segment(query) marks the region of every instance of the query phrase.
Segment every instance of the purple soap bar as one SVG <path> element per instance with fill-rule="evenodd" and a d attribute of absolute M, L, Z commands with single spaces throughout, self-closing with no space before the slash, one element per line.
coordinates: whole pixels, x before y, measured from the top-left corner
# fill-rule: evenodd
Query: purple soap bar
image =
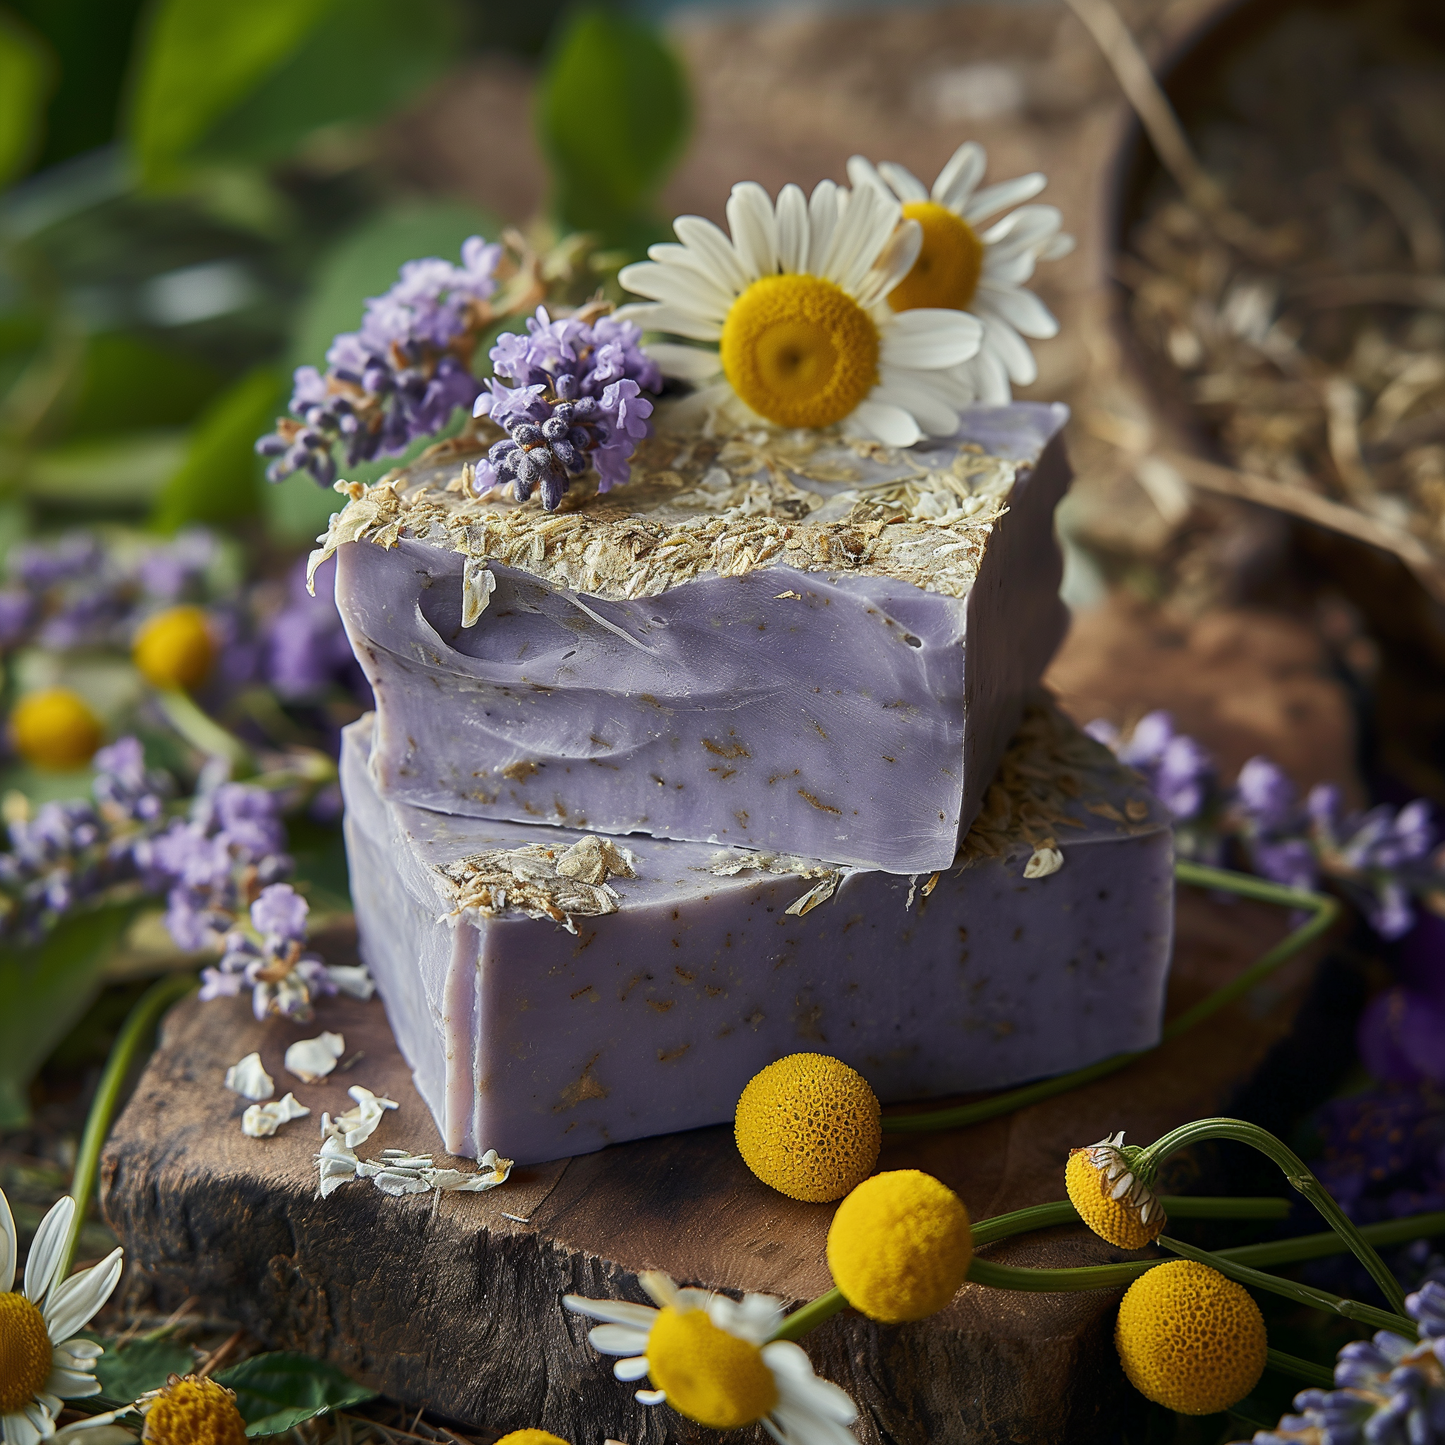
<path fill-rule="evenodd" d="M 372 773 L 383 798 L 452 814 L 776 850 L 906 874 L 949 865 L 1033 688 L 1066 628 L 1052 515 L 1069 477 L 1059 437 L 1065 407 L 1022 404 L 971 413 L 960 438 L 898 452 L 773 433 L 721 441 L 666 428 L 640 451 L 633 482 L 601 497 L 569 491 L 566 510 L 549 516 L 537 504 L 465 497 L 459 459 L 362 492 L 335 519 L 317 559 L 339 549 L 336 600 L 378 702 Z"/>
<path fill-rule="evenodd" d="M 450 1152 L 475 1158 L 489 1147 L 525 1163 L 590 1151 L 612 1142 L 730 1120 L 744 1084 L 770 1061 L 799 1050 L 833 1053 L 861 1071 L 885 1102 L 1006 1086 L 1156 1042 L 1172 936 L 1172 835 L 1167 819 L 1137 778 L 1050 708 L 1031 707 L 953 869 L 913 880 L 874 870 L 835 868 L 794 857 L 647 838 L 627 839 L 450 815 L 383 801 L 371 781 L 372 717 L 346 729 L 342 760 L 346 835 L 361 946 L 399 1042 Z"/>

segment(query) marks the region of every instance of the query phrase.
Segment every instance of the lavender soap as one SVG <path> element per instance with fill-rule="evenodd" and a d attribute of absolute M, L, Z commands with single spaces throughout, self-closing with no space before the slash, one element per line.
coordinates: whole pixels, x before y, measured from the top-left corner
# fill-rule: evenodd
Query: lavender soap
<path fill-rule="evenodd" d="M 729 1120 L 748 1078 L 772 1060 L 800 1049 L 832 1053 L 859 1069 L 885 1101 L 1000 1087 L 1156 1042 L 1172 935 L 1172 835 L 1167 819 L 1138 779 L 1050 707 L 1031 707 L 958 857 L 958 868 L 912 881 L 879 871 L 832 867 L 796 857 L 645 838 L 623 841 L 579 832 L 449 815 L 382 800 L 371 777 L 376 731 L 370 716 L 346 729 L 342 761 L 346 836 L 361 945 L 404 1056 L 451 1152 L 474 1158 L 489 1147 L 525 1163 L 591 1151 L 613 1142 Z"/>
<path fill-rule="evenodd" d="M 958 438 L 899 451 L 818 433 L 770 431 L 710 438 L 681 409 L 638 449 L 629 484 L 600 497 L 575 484 L 556 514 L 491 493 L 475 499 L 458 453 L 367 490 L 355 485 L 314 558 L 338 552 L 337 603 L 378 702 L 370 765 L 381 798 L 459 816 L 776 850 L 907 875 L 947 867 L 960 846 L 1023 706 L 1066 628 L 1052 515 L 1069 477 L 1059 438 L 1065 407 L 1022 404 L 969 412 Z"/>

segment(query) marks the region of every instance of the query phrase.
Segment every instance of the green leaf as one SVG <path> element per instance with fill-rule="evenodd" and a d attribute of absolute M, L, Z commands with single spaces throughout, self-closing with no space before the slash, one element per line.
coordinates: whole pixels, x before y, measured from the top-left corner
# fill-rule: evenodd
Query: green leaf
<path fill-rule="evenodd" d="M 457 54 L 460 28 L 453 0 L 411 0 L 403 6 L 392 0 L 349 0 L 345 7 L 326 14 L 298 50 L 209 132 L 199 150 L 203 156 L 265 163 L 284 158 L 322 127 L 375 121 L 402 104 L 440 75 Z"/>
<path fill-rule="evenodd" d="M 191 1350 L 169 1338 L 137 1339 L 120 1350 L 108 1349 L 96 1362 L 95 1374 L 101 1386 L 102 1398 L 113 1405 L 133 1402 L 146 1392 L 163 1387 L 170 1373 L 184 1375 L 195 1370 L 195 1359 Z"/>
<path fill-rule="evenodd" d="M 68 508 L 88 507 L 115 511 L 147 506 L 153 501 L 168 476 L 175 472 L 185 458 L 187 441 L 183 431 L 160 430 L 68 443 L 34 455 L 25 483 L 26 494 L 39 503 Z"/>
<path fill-rule="evenodd" d="M 331 1364 L 296 1352 L 275 1352 L 254 1356 L 214 1376 L 217 1381 L 236 1392 L 238 1409 L 246 1422 L 248 1436 L 279 1434 L 314 1416 L 375 1398 L 376 1392 L 360 1385 Z"/>
<path fill-rule="evenodd" d="M 40 39 L 5 13 L 0 11 L 0 187 L 21 175 L 41 143 L 44 110 L 53 84 L 54 68 L 49 50 Z"/>
<path fill-rule="evenodd" d="M 0 1131 L 21 1127 L 29 1121 L 29 1083 L 52 1049 L 84 1013 L 94 995 L 105 960 L 120 941 L 136 909 L 130 903 L 104 906 L 66 918 L 37 946 L 0 948 Z"/>
<path fill-rule="evenodd" d="M 216 122 L 295 53 L 337 0 L 159 0 L 141 45 L 129 118 L 129 139 L 144 182 L 163 185 L 175 179 L 181 160 L 199 144 Z"/>
<path fill-rule="evenodd" d="M 284 409 L 286 399 L 276 370 L 260 366 L 246 375 L 207 410 L 195 427 L 183 464 L 169 476 L 157 500 L 151 523 L 159 530 L 171 533 L 188 523 L 222 524 L 257 515 L 261 508 L 262 469 L 254 448 L 257 437 L 271 430 L 278 411 Z"/>
<path fill-rule="evenodd" d="M 555 214 L 563 228 L 594 232 L 610 244 L 635 249 L 659 231 L 652 209 L 654 197 L 679 157 L 690 127 L 691 107 L 684 71 L 676 56 L 651 27 L 595 4 L 575 11 L 554 48 L 539 86 L 537 120 L 540 141 L 553 169 Z"/>
<path fill-rule="evenodd" d="M 94 438 L 127 431 L 188 425 L 225 384 L 224 376 L 200 360 L 136 336 L 119 332 L 104 332 L 87 337 L 74 396 L 68 403 L 64 439 Z"/>

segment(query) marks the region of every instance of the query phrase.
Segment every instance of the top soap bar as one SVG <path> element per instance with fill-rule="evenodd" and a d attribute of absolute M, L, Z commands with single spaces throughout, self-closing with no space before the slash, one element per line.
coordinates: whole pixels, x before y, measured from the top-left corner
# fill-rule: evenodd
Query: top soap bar
<path fill-rule="evenodd" d="M 958 437 L 901 451 L 802 432 L 707 436 L 683 406 L 637 454 L 632 482 L 601 497 L 573 487 L 559 512 L 468 492 L 466 455 L 455 448 L 368 490 L 355 485 L 313 560 L 338 552 L 337 598 L 352 644 L 377 696 L 372 775 L 383 798 L 453 814 L 770 849 L 900 873 L 932 871 L 952 862 L 1033 687 L 1066 628 L 1051 515 L 1069 480 L 1059 437 L 1067 409 L 1030 403 L 970 412 Z"/>

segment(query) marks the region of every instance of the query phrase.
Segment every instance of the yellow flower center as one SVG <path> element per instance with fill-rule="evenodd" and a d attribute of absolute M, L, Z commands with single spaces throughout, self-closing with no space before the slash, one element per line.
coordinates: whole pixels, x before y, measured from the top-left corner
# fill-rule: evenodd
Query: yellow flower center
<path fill-rule="evenodd" d="M 876 1164 L 881 1147 L 880 1106 L 870 1086 L 858 1073 L 837 1059 L 819 1054 L 801 1053 L 783 1058 L 761 1070 L 746 1086 L 735 1112 L 735 1138 L 744 1162 L 761 1181 L 789 1197 L 806 1202 L 825 1202 L 841 1198 L 868 1176 Z"/>
<path fill-rule="evenodd" d="M 839 1205 L 827 1237 L 827 1258 L 835 1283 L 852 1306 L 876 1321 L 896 1323 L 921 1319 L 946 1307 L 964 1281 L 972 1258 L 971 1226 L 965 1206 L 955 1193 L 929 1174 L 913 1169 L 886 1172 L 865 1180 Z"/>
<path fill-rule="evenodd" d="M 715 1430 L 734 1429 L 761 1419 L 777 1405 L 779 1391 L 758 1347 L 714 1325 L 703 1310 L 680 1311 L 668 1306 L 660 1311 L 649 1333 L 647 1352 L 649 1374 L 655 1386 L 666 1393 L 667 1403 L 685 1417 Z"/>
<path fill-rule="evenodd" d="M 137 636 L 133 650 L 133 659 L 139 671 L 155 686 L 163 688 L 193 688 L 201 684 L 209 674 L 215 662 L 216 646 L 205 612 L 195 606 L 180 606 L 162 612 L 148 621 Z"/>
<path fill-rule="evenodd" d="M 246 1445 L 245 1424 L 236 1406 L 233 1392 L 212 1380 L 193 1376 L 179 1378 L 172 1376 L 166 1388 L 146 1409 L 143 1440 L 154 1445 Z"/>
<path fill-rule="evenodd" d="M 1114 1341 L 1127 1378 L 1145 1397 L 1181 1414 L 1200 1415 L 1223 1411 L 1249 1394 L 1264 1371 L 1267 1355 L 1266 1329 L 1259 1307 L 1243 1287 L 1207 1266 L 1194 1261 L 1176 1260 L 1154 1267 L 1132 1284 L 1120 1305 Z"/>
<path fill-rule="evenodd" d="M 932 201 L 915 201 L 903 205 L 903 217 L 917 221 L 924 233 L 919 256 L 909 273 L 890 293 L 887 300 L 894 311 L 922 308 L 966 309 L 976 293 L 984 258 L 984 246 L 973 229 L 961 216 Z"/>
<path fill-rule="evenodd" d="M 0 1293 L 0 1415 L 18 1412 L 42 1390 L 50 1374 L 52 1362 L 52 1347 L 40 1309 L 20 1292 Z"/>
<path fill-rule="evenodd" d="M 569 1445 L 562 1438 L 537 1428 L 524 1428 L 507 1434 L 496 1441 L 494 1445 Z"/>
<path fill-rule="evenodd" d="M 1081 1219 L 1096 1235 L 1120 1248 L 1141 1249 L 1156 1238 L 1167 1222 L 1165 1211 L 1152 1200 L 1147 1220 L 1141 1219 L 1141 1209 L 1132 1186 L 1115 1199 L 1115 1192 L 1124 1175 L 1119 1172 L 1114 1179 L 1092 1159 L 1095 1149 L 1076 1149 L 1071 1152 L 1066 1168 L 1066 1190 Z M 1120 1160 L 1120 1171 L 1127 1168 L 1127 1161 Z"/>
<path fill-rule="evenodd" d="M 101 723 L 86 702 L 73 691 L 63 688 L 52 688 L 30 694 L 20 699 L 11 713 L 10 726 L 13 743 L 20 755 L 36 767 L 54 770 L 68 770 L 85 766 L 102 742 Z"/>
<path fill-rule="evenodd" d="M 752 283 L 731 306 L 723 327 L 719 354 L 727 380 L 744 402 L 765 418 L 785 427 L 818 428 L 843 420 L 863 401 L 878 380 L 879 333 L 865 311 L 836 284 L 815 275 L 790 274 L 764 277 Z"/>

